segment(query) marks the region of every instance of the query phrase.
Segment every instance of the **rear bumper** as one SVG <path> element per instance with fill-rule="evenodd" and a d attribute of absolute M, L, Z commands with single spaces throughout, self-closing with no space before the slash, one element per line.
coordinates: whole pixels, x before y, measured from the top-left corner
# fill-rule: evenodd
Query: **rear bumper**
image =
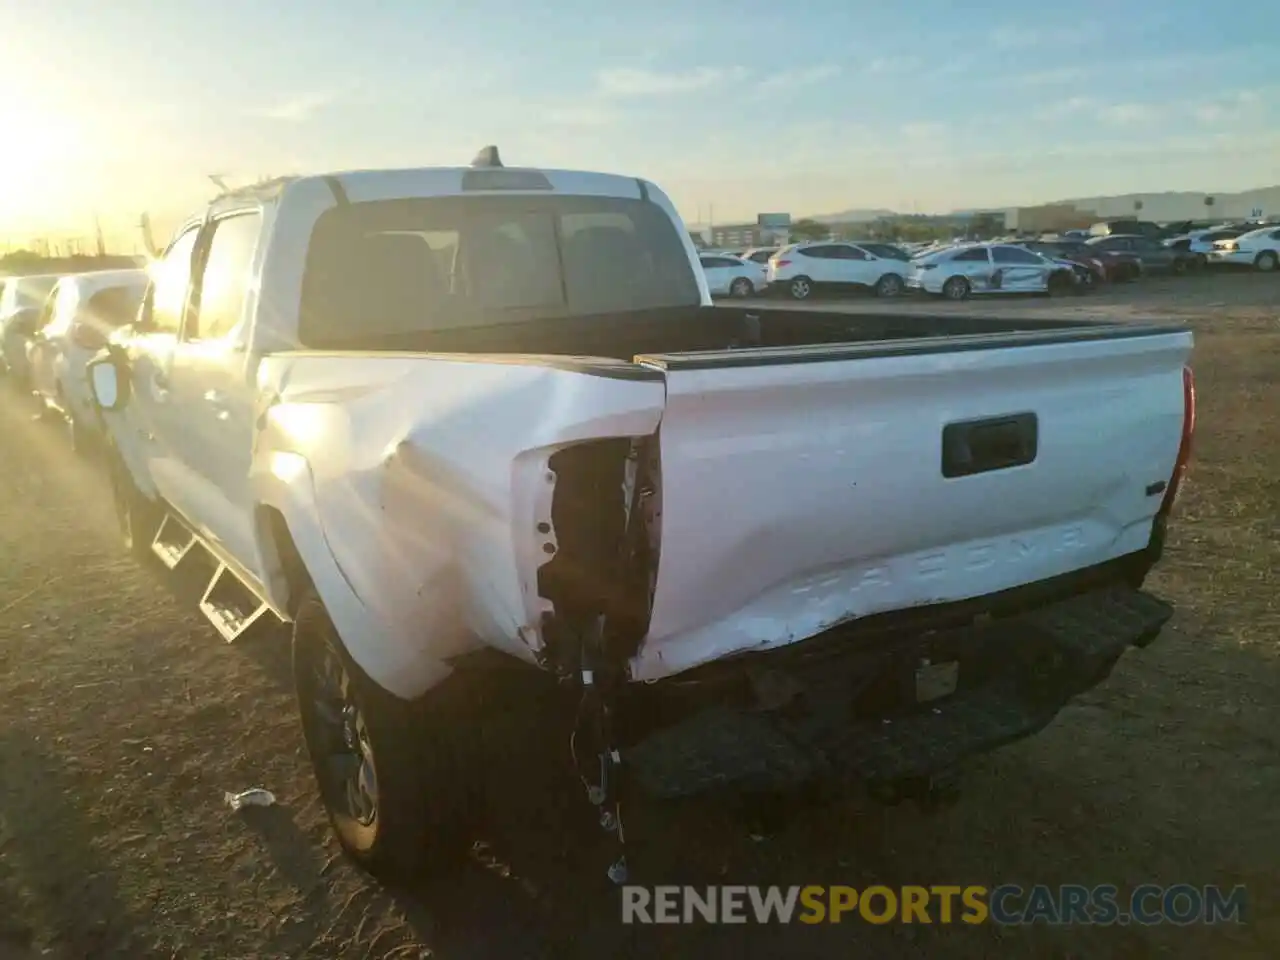
<path fill-rule="evenodd" d="M 815 777 L 849 777 L 875 784 L 943 775 L 965 759 L 1033 734 L 1048 725 L 1071 699 L 1102 682 L 1125 650 L 1150 644 L 1173 613 L 1170 605 L 1123 582 L 1110 582 L 1016 614 L 956 628 L 929 631 L 891 640 L 882 635 L 873 646 L 834 635 L 799 644 L 790 656 L 765 655 L 740 659 L 744 683 L 722 687 L 715 703 L 687 712 L 678 721 L 646 735 L 625 753 L 645 791 L 660 797 L 690 795 L 718 786 L 770 790 L 788 789 Z M 957 686 L 951 695 L 921 702 L 917 669 L 925 662 L 957 664 Z"/>

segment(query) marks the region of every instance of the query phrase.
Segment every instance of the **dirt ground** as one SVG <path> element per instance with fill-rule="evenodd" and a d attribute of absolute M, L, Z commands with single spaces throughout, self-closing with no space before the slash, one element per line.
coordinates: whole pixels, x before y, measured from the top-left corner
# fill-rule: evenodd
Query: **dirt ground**
<path fill-rule="evenodd" d="M 533 957 L 788 956 L 1277 957 L 1280 948 L 1280 594 L 1274 588 L 1280 557 L 1280 278 L 1242 275 L 1147 283 L 1081 300 L 962 305 L 908 304 L 894 309 L 1055 313 L 1179 319 L 1194 326 L 1201 416 L 1192 477 L 1153 589 L 1178 605 L 1176 618 L 1155 646 L 1128 654 L 1113 676 L 1040 735 L 972 763 L 959 805 L 928 817 L 911 805 L 884 810 L 851 795 L 794 811 L 769 831 L 718 802 L 640 807 L 629 814 L 630 836 L 649 882 L 707 884 L 1172 883 L 1248 885 L 1251 921 L 1243 927 L 998 928 L 953 926 L 625 927 L 603 873 L 609 852 L 559 773 L 538 762 L 548 733 L 511 724 L 509 761 L 490 774 L 487 843 L 458 877 L 400 892 L 382 888 L 344 861 L 329 836 L 304 757 L 287 677 L 286 645 L 273 635 L 229 647 L 202 621 L 183 589 L 137 567 L 119 548 L 104 486 L 93 465 L 73 460 L 60 433 L 30 420 L 30 408 L 6 390 L 0 398 L 0 855 L 0 957 Z M 234 814 L 223 803 L 223 792 L 264 785 L 280 798 L 276 808 Z"/>

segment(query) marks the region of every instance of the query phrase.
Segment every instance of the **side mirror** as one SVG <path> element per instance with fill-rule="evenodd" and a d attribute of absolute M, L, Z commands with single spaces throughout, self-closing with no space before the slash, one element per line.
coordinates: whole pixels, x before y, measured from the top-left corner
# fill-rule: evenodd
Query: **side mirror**
<path fill-rule="evenodd" d="M 92 394 L 96 405 L 105 412 L 115 411 L 121 408 L 128 402 L 130 382 L 128 367 L 122 355 L 109 347 L 107 352 L 98 356 L 87 365 L 87 372 Z"/>

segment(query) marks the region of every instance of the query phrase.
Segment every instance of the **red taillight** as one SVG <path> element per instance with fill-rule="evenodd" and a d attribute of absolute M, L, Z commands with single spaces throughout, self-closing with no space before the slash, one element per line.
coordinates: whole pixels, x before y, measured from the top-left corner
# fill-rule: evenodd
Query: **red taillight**
<path fill-rule="evenodd" d="M 791 261 L 786 259 L 772 261 L 772 265 L 776 268 L 786 267 L 791 264 Z"/>
<path fill-rule="evenodd" d="M 1194 375 L 1191 366 L 1186 366 L 1183 370 L 1184 400 L 1184 417 L 1181 438 L 1173 473 L 1160 508 L 1160 514 L 1167 517 L 1171 512 L 1175 503 L 1190 460 L 1196 421 L 1196 397 Z"/>
<path fill-rule="evenodd" d="M 71 340 L 75 345 L 84 349 L 97 350 L 104 346 L 106 341 L 103 333 L 90 324 L 79 322 L 72 325 L 70 333 Z"/>

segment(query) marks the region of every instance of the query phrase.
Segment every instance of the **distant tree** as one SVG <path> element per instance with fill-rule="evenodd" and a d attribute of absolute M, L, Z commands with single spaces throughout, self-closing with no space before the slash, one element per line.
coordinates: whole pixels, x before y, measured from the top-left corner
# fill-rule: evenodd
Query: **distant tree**
<path fill-rule="evenodd" d="M 790 233 L 791 237 L 798 240 L 825 240 L 831 233 L 831 229 L 827 226 L 811 219 L 801 219 L 790 225 Z"/>
<path fill-rule="evenodd" d="M 0 271 L 13 275 L 20 275 L 37 271 L 44 262 L 46 258 L 36 251 L 24 249 L 19 249 L 0 257 Z"/>

